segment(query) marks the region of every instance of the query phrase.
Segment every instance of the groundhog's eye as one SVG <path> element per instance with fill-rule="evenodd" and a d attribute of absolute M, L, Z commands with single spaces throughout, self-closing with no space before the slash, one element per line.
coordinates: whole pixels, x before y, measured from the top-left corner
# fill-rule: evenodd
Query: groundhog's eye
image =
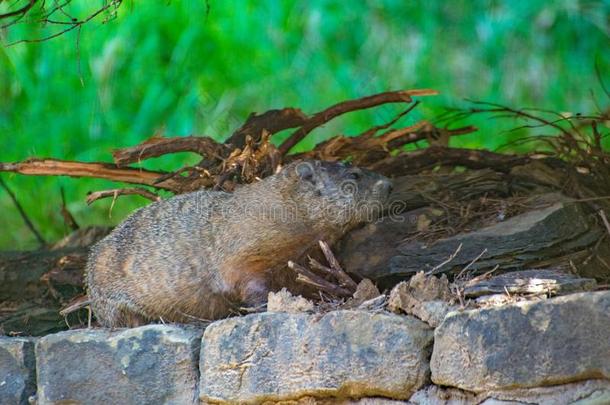
<path fill-rule="evenodd" d="M 349 172 L 346 177 L 351 180 L 359 180 L 361 176 L 360 175 L 359 173 L 355 172 Z"/>

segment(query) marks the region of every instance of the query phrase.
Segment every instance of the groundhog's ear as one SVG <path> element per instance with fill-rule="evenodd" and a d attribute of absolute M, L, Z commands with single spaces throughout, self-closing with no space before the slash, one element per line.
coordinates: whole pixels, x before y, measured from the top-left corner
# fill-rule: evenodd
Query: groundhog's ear
<path fill-rule="evenodd" d="M 315 169 L 310 162 L 301 162 L 295 166 L 295 171 L 297 175 L 301 180 L 306 181 L 311 183 L 315 183 Z"/>

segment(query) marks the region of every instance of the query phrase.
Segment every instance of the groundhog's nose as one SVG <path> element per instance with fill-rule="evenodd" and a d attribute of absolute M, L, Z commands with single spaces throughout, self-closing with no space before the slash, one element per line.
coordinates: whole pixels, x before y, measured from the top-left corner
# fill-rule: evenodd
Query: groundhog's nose
<path fill-rule="evenodd" d="M 375 189 L 380 197 L 383 198 L 388 198 L 391 193 L 393 190 L 393 185 L 391 181 L 386 179 L 382 179 L 384 180 L 379 180 L 375 185 Z"/>

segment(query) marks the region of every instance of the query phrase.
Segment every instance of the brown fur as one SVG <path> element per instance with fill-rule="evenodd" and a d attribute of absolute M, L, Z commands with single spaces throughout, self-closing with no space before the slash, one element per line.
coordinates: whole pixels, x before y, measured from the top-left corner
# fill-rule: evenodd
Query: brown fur
<path fill-rule="evenodd" d="M 243 305 L 259 305 L 265 302 L 269 291 L 285 287 L 297 289 L 292 272 L 286 270 L 287 260 L 298 260 L 320 240 L 333 243 L 346 232 L 366 219 L 364 214 L 378 211 L 387 198 L 391 186 L 387 179 L 374 173 L 336 163 L 306 161 L 289 165 L 280 172 L 257 183 L 241 187 L 232 194 L 212 191 L 201 191 L 177 196 L 148 206 L 135 212 L 92 249 L 87 266 L 88 293 L 96 316 L 104 326 L 134 326 L 153 321 L 191 322 L 226 317 Z"/>

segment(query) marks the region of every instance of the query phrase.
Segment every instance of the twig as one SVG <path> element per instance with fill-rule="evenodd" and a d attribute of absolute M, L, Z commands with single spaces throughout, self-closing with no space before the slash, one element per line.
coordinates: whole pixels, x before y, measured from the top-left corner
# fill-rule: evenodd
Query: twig
<path fill-rule="evenodd" d="M 389 121 L 383 124 L 375 126 L 354 137 L 369 137 L 374 135 L 381 130 L 387 129 L 393 125 L 397 122 L 403 117 L 412 111 L 420 104 L 420 100 L 416 100 L 404 110 L 399 113 Z"/>
<path fill-rule="evenodd" d="M 479 101 L 467 100 L 474 104 L 494 108 L 472 108 L 468 111 L 471 113 L 492 113 L 496 112 L 505 113 L 536 121 L 554 128 L 564 134 L 564 135 L 571 136 L 570 132 L 560 125 L 542 117 L 530 113 L 526 111 L 528 109 L 514 109 L 514 108 L 495 103 Z"/>
<path fill-rule="evenodd" d="M 352 295 L 350 291 L 342 287 L 336 285 L 326 280 L 312 272 L 306 268 L 292 261 L 288 261 L 288 267 L 297 272 L 297 281 L 310 285 L 320 290 L 336 296 L 348 297 Z"/>
<path fill-rule="evenodd" d="M 351 295 L 356 292 L 357 288 L 357 284 L 345 273 L 340 268 L 339 270 L 332 268 L 323 265 L 312 257 L 308 257 L 310 267 L 330 276 L 337 280 L 338 280 L 340 286 L 349 290 Z"/>
<path fill-rule="evenodd" d="M 326 242 L 320 240 L 319 245 L 326 259 L 329 264 L 333 274 L 341 284 L 345 286 L 349 289 L 355 292 L 357 288 L 357 283 L 343 270 L 335 256 Z"/>
<path fill-rule="evenodd" d="M 462 246 L 462 243 L 460 243 L 454 253 L 450 255 L 447 259 L 431 269 L 424 274 L 428 275 L 432 275 L 442 272 L 439 269 L 453 260 L 461 250 Z"/>
<path fill-rule="evenodd" d="M 396 149 L 405 145 L 428 139 L 431 131 L 428 129 L 424 128 L 416 132 L 412 130 L 409 131 L 410 128 L 405 128 L 392 131 L 381 135 L 388 138 L 392 137 L 389 143 L 389 149 Z M 432 127 L 437 130 L 443 135 L 449 137 L 469 134 L 478 131 L 477 127 L 471 125 L 453 129 L 438 128 Z"/>
<path fill-rule="evenodd" d="M 81 295 L 74 298 L 66 307 L 62 308 L 59 312 L 60 315 L 65 317 L 71 313 L 85 307 L 90 305 L 91 301 L 87 295 Z"/>
<path fill-rule="evenodd" d="M 97 10 L 86 18 L 81 20 L 70 16 L 65 16 L 70 19 L 67 21 L 58 21 L 50 20 L 49 17 L 58 9 L 64 11 L 61 7 L 56 8 L 50 13 L 43 16 L 38 22 L 68 26 L 68 28 L 42 38 L 32 39 L 23 39 L 7 44 L 10 46 L 22 43 L 37 43 L 46 41 L 58 37 L 71 31 L 77 28 L 81 28 L 82 26 L 114 6 L 116 10 L 121 4 L 123 0 L 112 0 L 107 2 Z M 30 0 L 31 5 L 37 1 L 35 0 Z M 0 19 L 3 18 L 1 15 Z"/>
<path fill-rule="evenodd" d="M 125 188 L 123 189 L 116 189 L 97 191 L 88 193 L 86 201 L 88 205 L 99 199 L 103 198 L 112 197 L 115 199 L 120 195 L 139 195 L 148 199 L 152 201 L 160 201 L 161 197 L 154 193 L 148 190 L 141 188 Z"/>
<path fill-rule="evenodd" d="M 455 278 L 458 279 L 461 277 L 464 272 L 465 272 L 477 261 L 487 252 L 487 248 L 484 248 L 484 250 L 461 270 Z"/>
<path fill-rule="evenodd" d="M 76 230 L 80 228 L 78 224 L 73 216 L 67 208 L 65 196 L 65 192 L 63 187 L 60 187 L 61 202 L 61 206 L 60 211 L 65 223 L 71 230 Z"/>
<path fill-rule="evenodd" d="M 610 224 L 608 220 L 604 211 L 600 209 L 599 211 L 599 215 L 600 215 L 608 233 L 610 234 Z"/>
<path fill-rule="evenodd" d="M 11 18 L 9 17 L 18 16 L 22 16 L 26 14 L 35 4 L 38 0 L 29 0 L 29 2 L 24 6 L 19 9 L 9 12 L 2 14 L 0 14 L 0 19 Z"/>
<path fill-rule="evenodd" d="M 338 103 L 320 112 L 314 114 L 296 131 L 292 133 L 284 143 L 278 148 L 282 155 L 286 154 L 304 138 L 309 133 L 316 128 L 343 114 L 354 111 L 371 108 L 382 104 L 395 103 L 408 103 L 412 102 L 412 96 L 420 96 L 435 95 L 439 92 L 429 89 L 423 89 L 421 90 L 393 91 L 381 93 L 370 96 Z"/>
<path fill-rule="evenodd" d="M 497 263 L 495 267 L 490 270 L 486 272 L 467 281 L 464 286 L 467 287 L 471 286 L 475 284 L 480 281 L 485 279 L 493 273 L 500 267 Z"/>
<path fill-rule="evenodd" d="M 210 173 L 206 170 L 197 166 L 187 166 L 179 169 L 173 172 L 171 172 L 159 177 L 155 182 L 155 184 L 161 183 L 164 181 L 180 175 L 183 173 L 187 173 L 191 175 L 198 172 L 199 177 L 205 176 L 211 178 Z"/>
<path fill-rule="evenodd" d="M 5 190 L 13 202 L 19 213 L 26 225 L 34 235 L 41 246 L 45 246 L 46 242 L 27 215 L 25 211 L 17 199 L 15 195 L 0 176 L 0 184 Z"/>

